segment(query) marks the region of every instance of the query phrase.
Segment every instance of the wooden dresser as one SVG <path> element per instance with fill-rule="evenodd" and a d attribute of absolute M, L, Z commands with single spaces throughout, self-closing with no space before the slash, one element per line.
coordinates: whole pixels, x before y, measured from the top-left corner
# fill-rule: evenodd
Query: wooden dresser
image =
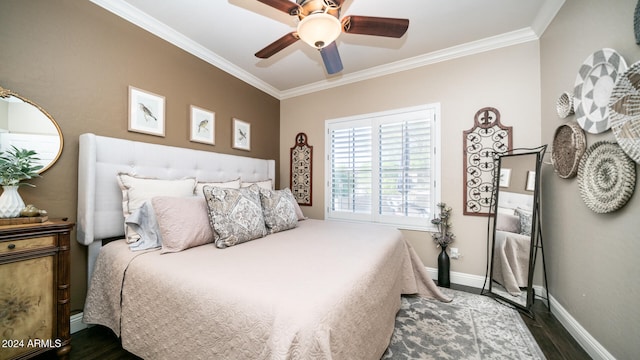
<path fill-rule="evenodd" d="M 71 348 L 70 321 L 70 232 L 75 224 L 61 220 L 50 220 L 42 223 L 0 226 L 0 342 L 0 360 L 9 359 L 27 359 L 51 350 L 55 349 L 59 358 L 67 358 Z"/>

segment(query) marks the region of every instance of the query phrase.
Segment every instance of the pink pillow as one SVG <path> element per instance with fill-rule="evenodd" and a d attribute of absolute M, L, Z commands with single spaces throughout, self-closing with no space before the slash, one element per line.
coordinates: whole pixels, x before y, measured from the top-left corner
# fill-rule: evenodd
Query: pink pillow
<path fill-rule="evenodd" d="M 189 197 L 163 197 L 161 196 L 152 198 L 152 203 L 162 239 L 162 248 L 161 253 L 178 252 L 193 247 L 213 242 L 214 236 L 209 222 L 207 206 L 205 199 L 197 196 Z"/>
<path fill-rule="evenodd" d="M 504 231 L 519 234 L 521 230 L 520 220 L 519 216 L 501 213 L 498 213 L 497 216 L 496 226 L 496 230 Z"/>

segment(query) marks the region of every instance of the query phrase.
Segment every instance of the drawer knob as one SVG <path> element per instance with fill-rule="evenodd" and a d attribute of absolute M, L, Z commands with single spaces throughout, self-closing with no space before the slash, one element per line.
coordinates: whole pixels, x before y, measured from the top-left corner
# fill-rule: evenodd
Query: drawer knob
<path fill-rule="evenodd" d="M 8 247 L 9 250 L 11 250 L 15 249 L 16 245 L 14 244 L 9 244 Z"/>

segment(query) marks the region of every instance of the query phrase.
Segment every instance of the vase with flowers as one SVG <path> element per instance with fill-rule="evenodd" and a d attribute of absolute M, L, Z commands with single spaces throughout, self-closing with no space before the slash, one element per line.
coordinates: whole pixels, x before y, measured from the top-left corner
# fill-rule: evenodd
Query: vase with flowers
<path fill-rule="evenodd" d="M 19 216 L 25 205 L 18 191 L 18 186 L 30 186 L 34 187 L 35 185 L 22 181 L 27 180 L 40 176 L 38 172 L 43 166 L 38 163 L 39 159 L 36 152 L 32 150 L 19 149 L 12 145 L 9 150 L 0 153 L 0 185 L 3 189 L 3 193 L 0 196 L 0 218 L 11 218 Z"/>
<path fill-rule="evenodd" d="M 452 210 L 452 208 L 447 206 L 446 203 L 438 203 L 437 206 L 439 209 L 439 216 L 431 220 L 431 223 L 437 226 L 438 231 L 432 234 L 432 237 L 437 246 L 441 248 L 441 251 L 438 257 L 438 285 L 444 287 L 450 287 L 450 280 L 449 276 L 450 270 L 450 266 L 449 257 L 445 249 L 454 241 L 455 236 L 451 231 L 452 226 L 450 218 Z"/>

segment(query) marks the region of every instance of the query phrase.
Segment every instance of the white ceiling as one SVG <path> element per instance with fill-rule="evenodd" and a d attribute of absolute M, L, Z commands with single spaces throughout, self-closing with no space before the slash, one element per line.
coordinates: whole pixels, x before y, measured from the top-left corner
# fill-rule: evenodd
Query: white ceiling
<path fill-rule="evenodd" d="M 255 0 L 90 0 L 98 5 L 183 49 L 279 99 L 283 99 L 327 88 L 501 47 L 533 40 L 539 38 L 565 1 L 562 0 L 345 0 L 340 16 L 355 15 L 408 18 L 410 23 L 407 33 L 400 39 L 342 33 L 337 42 L 345 70 L 335 75 L 327 75 L 318 51 L 299 41 L 268 59 L 259 59 L 254 56 L 256 52 L 285 34 L 295 30 L 298 19 Z"/>

